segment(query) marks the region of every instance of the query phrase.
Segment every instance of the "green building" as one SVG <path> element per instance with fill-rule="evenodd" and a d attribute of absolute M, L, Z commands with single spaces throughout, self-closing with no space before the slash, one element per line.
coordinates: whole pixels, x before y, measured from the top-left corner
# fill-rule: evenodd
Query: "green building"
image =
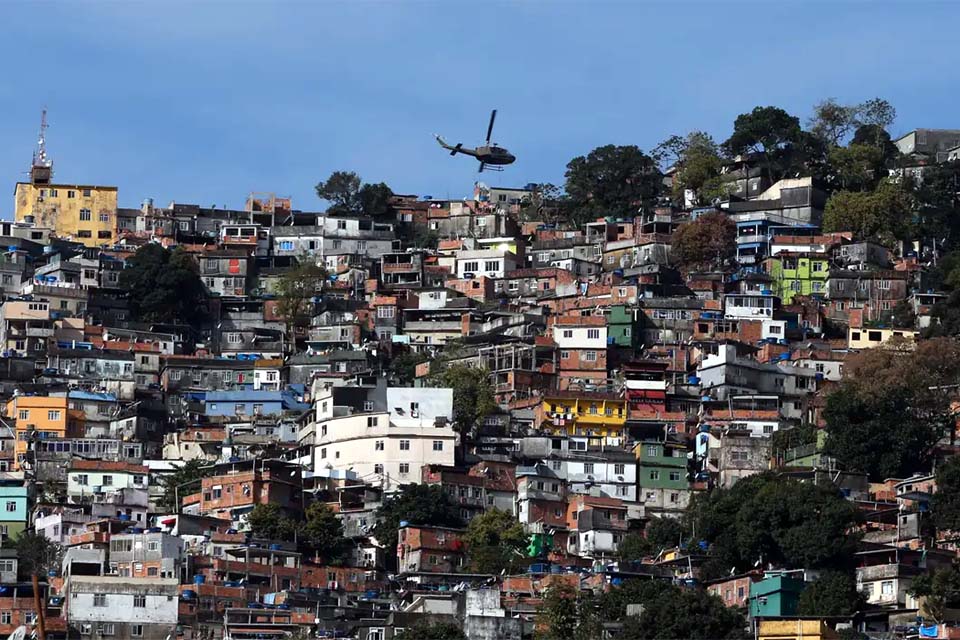
<path fill-rule="evenodd" d="M 749 611 L 750 617 L 779 617 L 796 615 L 801 592 L 804 590 L 805 584 L 803 580 L 780 574 L 769 574 L 762 580 L 750 584 Z"/>
<path fill-rule="evenodd" d="M 681 443 L 646 440 L 635 445 L 634 452 L 638 460 L 637 472 L 638 490 L 638 499 L 650 514 L 677 515 L 688 506 L 691 494 L 687 474 L 687 446 Z"/>
<path fill-rule="evenodd" d="M 609 307 L 609 314 L 607 317 L 608 344 L 612 346 L 628 348 L 634 348 L 636 345 L 637 334 L 635 325 L 636 323 L 634 310 L 624 305 L 617 305 Z"/>
<path fill-rule="evenodd" d="M 0 507 L 2 515 L 0 519 L 0 540 L 13 540 L 26 528 L 28 517 L 27 488 L 18 483 L 0 484 Z"/>
<path fill-rule="evenodd" d="M 796 295 L 807 296 L 827 295 L 827 282 L 829 275 L 829 259 L 824 254 L 808 253 L 794 253 L 782 252 L 765 260 L 766 271 L 771 276 L 774 294 L 780 298 L 783 304 L 789 304 Z"/>

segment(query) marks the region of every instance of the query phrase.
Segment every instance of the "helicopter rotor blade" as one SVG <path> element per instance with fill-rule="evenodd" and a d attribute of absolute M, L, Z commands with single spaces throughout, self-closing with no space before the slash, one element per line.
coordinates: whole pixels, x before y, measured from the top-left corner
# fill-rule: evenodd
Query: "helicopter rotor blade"
<path fill-rule="evenodd" d="M 479 166 L 478 173 L 479 173 L 483 172 L 485 167 L 485 162 L 481 161 L 480 164 L 480 168 Z"/>
<path fill-rule="evenodd" d="M 489 145 L 492 134 L 495 119 L 497 114 L 497 110 L 495 108 L 491 113 L 490 119 L 486 136 L 486 144 Z"/>

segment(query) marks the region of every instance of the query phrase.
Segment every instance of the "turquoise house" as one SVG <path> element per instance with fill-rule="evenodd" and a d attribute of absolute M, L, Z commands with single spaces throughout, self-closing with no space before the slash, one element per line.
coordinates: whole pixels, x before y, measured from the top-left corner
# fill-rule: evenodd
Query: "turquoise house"
<path fill-rule="evenodd" d="M 797 614 L 800 595 L 806 585 L 803 580 L 780 574 L 769 574 L 762 580 L 751 583 L 749 598 L 749 615 L 753 618 L 793 616 Z"/>
<path fill-rule="evenodd" d="M 27 504 L 27 488 L 20 485 L 0 485 L 0 540 L 15 539 L 26 527 L 28 517 Z"/>

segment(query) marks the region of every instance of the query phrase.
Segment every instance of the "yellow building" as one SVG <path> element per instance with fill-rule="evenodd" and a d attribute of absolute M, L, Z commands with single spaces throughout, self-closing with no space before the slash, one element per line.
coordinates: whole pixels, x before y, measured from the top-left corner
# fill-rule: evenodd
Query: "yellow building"
<path fill-rule="evenodd" d="M 838 633 L 823 620 L 818 618 L 799 618 L 795 619 L 769 620 L 759 620 L 757 640 L 835 640 L 839 637 Z"/>
<path fill-rule="evenodd" d="M 29 182 L 20 182 L 16 184 L 15 199 L 15 220 L 22 223 L 30 215 L 37 226 L 51 228 L 58 237 L 71 239 L 90 247 L 113 243 L 116 236 L 118 187 L 86 185 L 52 184 Z"/>
<path fill-rule="evenodd" d="M 38 439 L 62 439 L 67 437 L 71 419 L 77 420 L 82 412 L 68 410 L 68 399 L 64 397 L 30 396 L 15 396 L 6 404 L 6 416 L 15 420 L 16 440 L 15 453 L 16 451 L 15 469 L 19 469 L 22 454 L 27 453 L 28 435 L 32 430 Z"/>
<path fill-rule="evenodd" d="M 612 394 L 586 392 L 547 394 L 541 405 L 541 424 L 554 433 L 559 435 L 582 436 L 612 439 L 622 439 L 627 415 L 626 400 Z"/>

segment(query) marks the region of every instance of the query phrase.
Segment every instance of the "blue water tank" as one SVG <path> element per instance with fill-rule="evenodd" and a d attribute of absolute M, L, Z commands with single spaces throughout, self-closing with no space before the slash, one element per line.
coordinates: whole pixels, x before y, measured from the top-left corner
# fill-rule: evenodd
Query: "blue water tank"
<path fill-rule="evenodd" d="M 687 383 L 693 385 L 698 385 L 700 382 L 700 378 L 697 376 L 690 375 L 687 379 Z"/>
<path fill-rule="evenodd" d="M 401 520 L 399 523 L 399 527 L 405 527 L 409 526 L 409 522 L 405 520 Z"/>
<path fill-rule="evenodd" d="M 281 550 L 281 545 L 279 544 L 274 543 L 269 545 L 269 549 L 274 551 L 278 551 Z"/>
<path fill-rule="evenodd" d="M 205 576 L 201 574 L 198 574 L 193 576 L 193 582 L 197 585 L 204 584 L 205 580 Z"/>
<path fill-rule="evenodd" d="M 120 514 L 118 517 L 119 520 L 124 522 L 129 521 L 131 520 L 131 516 L 128 514 Z"/>
<path fill-rule="evenodd" d="M 181 593 L 181 598 L 184 600 L 193 600 L 196 596 L 196 592 L 192 590 L 183 590 Z"/>

